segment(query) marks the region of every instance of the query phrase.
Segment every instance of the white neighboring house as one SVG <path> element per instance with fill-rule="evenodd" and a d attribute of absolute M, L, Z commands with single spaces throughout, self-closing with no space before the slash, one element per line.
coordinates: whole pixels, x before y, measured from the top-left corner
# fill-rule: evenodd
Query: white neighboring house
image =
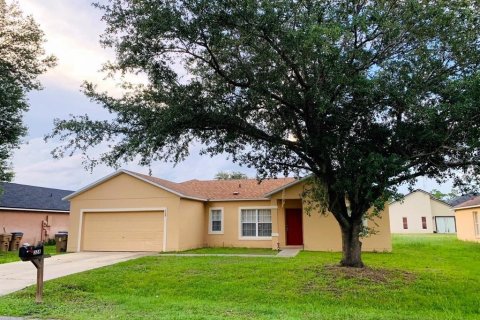
<path fill-rule="evenodd" d="M 449 204 L 441 200 L 434 198 L 432 194 L 420 189 L 418 189 L 408 194 L 401 200 L 393 202 L 389 205 L 390 226 L 391 233 L 456 233 L 455 213 Z"/>

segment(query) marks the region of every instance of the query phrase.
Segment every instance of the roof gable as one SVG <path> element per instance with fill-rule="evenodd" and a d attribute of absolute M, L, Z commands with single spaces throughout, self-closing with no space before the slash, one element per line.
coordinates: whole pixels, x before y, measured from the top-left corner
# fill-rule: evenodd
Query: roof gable
<path fill-rule="evenodd" d="M 47 210 L 52 211 L 62 211 L 69 212 L 69 203 L 61 199 L 71 193 L 73 191 L 34 186 L 12 183 L 3 182 L 1 185 L 3 192 L 0 196 L 0 207 L 4 208 L 21 209 Z"/>
<path fill-rule="evenodd" d="M 452 206 L 448 203 L 447 202 L 436 198 L 430 193 L 424 190 L 420 189 L 417 189 L 407 194 L 402 198 L 404 199 L 392 201 L 390 204 L 394 204 L 395 203 L 405 201 L 403 200 L 410 196 L 418 193 L 422 193 L 429 196 L 430 198 L 430 200 L 436 201 L 451 208 Z"/>
<path fill-rule="evenodd" d="M 181 197 L 190 199 L 197 200 L 205 201 L 205 199 L 198 198 L 183 194 L 177 190 L 171 188 L 172 184 L 176 184 L 167 180 L 159 179 L 155 178 L 130 171 L 122 169 L 119 170 L 96 181 L 64 197 L 64 200 L 69 200 L 97 186 L 122 174 L 125 174 L 132 177 L 140 180 L 154 186 Z"/>
<path fill-rule="evenodd" d="M 310 175 L 309 175 L 299 179 L 293 179 L 288 183 L 280 186 L 272 190 L 265 194 L 265 196 L 270 197 L 277 193 L 286 189 L 294 186 L 306 180 L 312 176 Z"/>
<path fill-rule="evenodd" d="M 99 180 L 63 198 L 68 200 L 120 174 L 124 173 L 179 196 L 183 198 L 202 201 L 207 201 L 260 200 L 267 199 L 267 195 L 270 191 L 291 183 L 297 180 L 290 178 L 268 179 L 260 181 L 253 179 L 231 180 L 189 180 L 184 182 L 178 183 L 126 170 L 120 170 Z"/>

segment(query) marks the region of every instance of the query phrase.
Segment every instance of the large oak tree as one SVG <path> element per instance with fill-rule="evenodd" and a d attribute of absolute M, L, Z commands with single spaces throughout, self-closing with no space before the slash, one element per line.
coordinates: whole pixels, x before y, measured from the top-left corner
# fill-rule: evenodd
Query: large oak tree
<path fill-rule="evenodd" d="M 55 64 L 55 58 L 51 56 L 46 56 L 43 46 L 45 40 L 42 32 L 31 16 L 24 16 L 16 3 L 9 5 L 4 0 L 0 0 L 0 181 L 9 181 L 13 176 L 9 163 L 13 150 L 19 146 L 20 140 L 26 133 L 26 129 L 23 123 L 23 115 L 29 108 L 26 95 L 29 91 L 42 89 L 37 77 Z"/>
<path fill-rule="evenodd" d="M 116 61 L 106 67 L 113 72 L 137 72 L 148 76 L 148 84 L 134 88 L 121 98 L 114 98 L 105 93 L 97 92 L 92 84 L 86 84 L 86 93 L 113 114 L 112 121 L 97 121 L 85 115 L 57 121 L 53 135 L 65 140 L 64 146 L 56 151 L 58 156 L 67 150 L 87 153 L 90 147 L 105 141 L 113 142 L 110 151 L 96 160 L 112 165 L 140 157 L 142 165 L 158 159 L 180 161 L 188 154 L 188 146 L 194 140 L 202 141 L 208 154 L 229 153 L 236 162 L 256 168 L 260 177 L 291 173 L 308 173 L 312 175 L 309 196 L 336 218 L 341 229 L 343 242 L 342 266 L 362 267 L 361 248 L 362 220 L 378 211 L 368 211 L 372 206 L 379 207 L 403 183 L 411 183 L 420 175 L 443 180 L 454 177 L 460 169 L 471 176 L 479 173 L 480 153 L 479 71 L 480 57 L 480 9 L 477 1 L 399 0 L 328 1 L 260 0 L 215 1 L 207 0 L 159 1 L 112 0 L 106 5 L 100 5 L 108 27 L 102 42 L 116 50 Z"/>

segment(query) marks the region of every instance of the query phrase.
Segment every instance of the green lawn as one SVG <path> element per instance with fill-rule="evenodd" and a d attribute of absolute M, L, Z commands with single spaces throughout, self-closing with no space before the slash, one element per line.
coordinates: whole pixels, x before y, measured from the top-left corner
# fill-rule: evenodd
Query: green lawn
<path fill-rule="evenodd" d="M 213 247 L 211 248 L 203 248 L 188 250 L 186 251 L 176 252 L 176 254 L 244 254 L 265 255 L 274 255 L 278 254 L 278 251 L 270 249 L 260 248 L 242 248 L 220 247 Z"/>
<path fill-rule="evenodd" d="M 363 270 L 352 270 L 335 267 L 341 256 L 337 253 L 303 252 L 293 259 L 224 257 L 170 257 L 158 255 L 139 259 L 47 282 L 45 286 L 45 304 L 34 305 L 34 287 L 0 298 L 0 314 L 12 316 L 25 316 L 37 318 L 86 319 L 266 319 L 480 319 L 480 244 L 460 242 L 453 236 L 426 236 L 394 236 L 394 253 L 374 253 L 364 254 L 364 262 L 370 267 Z"/>
<path fill-rule="evenodd" d="M 21 261 L 19 257 L 18 256 L 18 251 L 10 251 L 8 252 L 0 252 L 0 264 L 11 262 L 14 262 Z M 57 254 L 55 245 L 51 245 L 49 246 L 45 246 L 44 251 L 46 253 L 52 255 Z"/>

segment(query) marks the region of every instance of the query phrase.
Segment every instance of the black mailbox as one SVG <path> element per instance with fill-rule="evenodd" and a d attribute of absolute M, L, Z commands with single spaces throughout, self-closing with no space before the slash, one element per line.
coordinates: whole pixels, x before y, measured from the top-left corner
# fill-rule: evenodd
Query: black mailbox
<path fill-rule="evenodd" d="M 43 245 L 35 246 L 27 246 L 25 245 L 19 248 L 19 257 L 20 257 L 22 261 L 28 261 L 33 259 L 36 258 L 42 257 L 44 254 L 44 249 Z"/>

